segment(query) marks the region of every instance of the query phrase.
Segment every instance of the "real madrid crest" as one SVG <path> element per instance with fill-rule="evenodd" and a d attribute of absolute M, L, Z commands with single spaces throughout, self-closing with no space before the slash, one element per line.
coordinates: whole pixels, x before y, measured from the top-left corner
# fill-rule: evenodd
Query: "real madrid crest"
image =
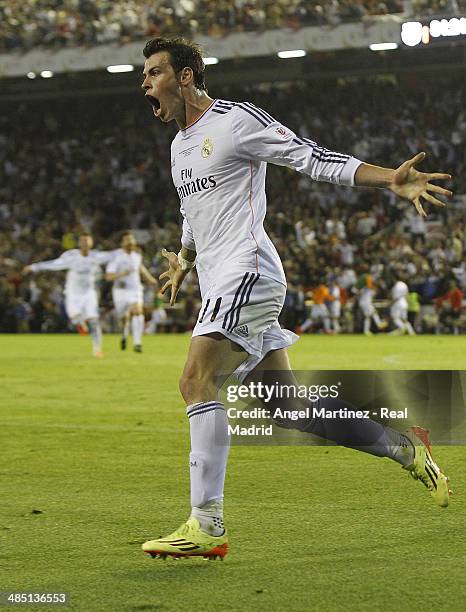
<path fill-rule="evenodd" d="M 211 138 L 206 138 L 203 143 L 201 149 L 201 156 L 204 158 L 208 158 L 206 157 L 210 156 L 213 151 L 213 142 Z"/>

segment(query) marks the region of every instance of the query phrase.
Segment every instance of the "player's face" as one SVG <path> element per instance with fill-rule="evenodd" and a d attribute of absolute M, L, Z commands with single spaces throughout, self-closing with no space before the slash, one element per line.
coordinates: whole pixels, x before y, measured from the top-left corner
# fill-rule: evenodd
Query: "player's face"
<path fill-rule="evenodd" d="M 92 237 L 88 236 L 80 236 L 79 239 L 79 247 L 81 251 L 86 252 L 90 251 L 92 249 L 93 245 L 93 241 Z"/>
<path fill-rule="evenodd" d="M 185 107 L 180 84 L 177 80 L 174 70 L 170 63 L 170 57 L 168 52 L 164 51 L 153 55 L 145 61 L 144 69 L 143 73 L 144 79 L 142 86 L 146 96 L 153 108 L 154 116 L 164 122 L 168 122 L 174 119 L 176 114 Z"/>
<path fill-rule="evenodd" d="M 133 235 L 125 235 L 122 240 L 122 241 L 121 245 L 124 250 L 128 252 L 133 251 L 136 246 L 136 241 Z"/>

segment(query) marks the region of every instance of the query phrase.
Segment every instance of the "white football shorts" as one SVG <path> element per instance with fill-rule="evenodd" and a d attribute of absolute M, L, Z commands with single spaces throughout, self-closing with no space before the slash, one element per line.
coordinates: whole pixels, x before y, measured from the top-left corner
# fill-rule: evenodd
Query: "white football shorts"
<path fill-rule="evenodd" d="M 224 275 L 211 285 L 203 297 L 198 319 L 192 333 L 193 337 L 218 332 L 241 346 L 250 355 L 235 372 L 241 383 L 247 375 L 266 355 L 270 351 L 290 346 L 298 339 L 297 335 L 280 327 L 278 317 L 282 309 L 287 288 L 277 281 L 253 272 L 240 272 L 236 271 Z"/>
<path fill-rule="evenodd" d="M 119 318 L 123 317 L 132 306 L 137 304 L 142 305 L 143 303 L 143 289 L 121 289 L 115 288 L 112 292 L 113 301 L 116 313 Z"/>
<path fill-rule="evenodd" d="M 372 317 L 375 313 L 375 308 L 372 303 L 371 301 L 363 300 L 359 302 L 359 306 L 365 318 L 366 317 Z"/>
<path fill-rule="evenodd" d="M 339 318 L 341 314 L 341 301 L 339 300 L 333 300 L 335 301 L 331 301 L 328 305 L 328 309 L 331 317 L 334 318 Z"/>
<path fill-rule="evenodd" d="M 315 319 L 326 318 L 329 316 L 329 312 L 326 305 L 324 304 L 313 304 L 311 307 L 311 318 Z"/>
<path fill-rule="evenodd" d="M 403 321 L 407 320 L 408 309 L 407 306 L 407 302 L 405 298 L 401 298 L 392 305 L 390 309 L 390 315 L 392 319 L 400 319 Z"/>
<path fill-rule="evenodd" d="M 65 296 L 65 308 L 67 315 L 71 321 L 76 320 L 86 320 L 96 318 L 99 316 L 98 307 L 98 300 L 96 291 L 92 289 L 81 293 L 66 291 Z"/>

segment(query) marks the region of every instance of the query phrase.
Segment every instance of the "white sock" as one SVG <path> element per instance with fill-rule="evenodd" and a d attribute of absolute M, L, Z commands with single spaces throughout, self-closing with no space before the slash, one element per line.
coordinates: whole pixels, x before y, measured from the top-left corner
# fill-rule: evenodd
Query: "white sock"
<path fill-rule="evenodd" d="M 363 328 L 364 333 L 368 333 L 370 331 L 371 319 L 371 318 L 366 316 L 364 319 L 364 330 Z"/>
<path fill-rule="evenodd" d="M 198 519 L 204 532 L 220 536 L 223 532 L 223 493 L 226 467 L 230 444 L 230 438 L 228 430 L 228 420 L 224 406 L 221 402 L 210 401 L 197 403 L 187 407 L 187 413 L 190 424 L 191 450 L 190 457 L 190 470 L 192 515 Z"/>
<path fill-rule="evenodd" d="M 92 340 L 93 350 L 95 352 L 101 352 L 102 336 L 100 321 L 97 319 L 90 319 L 87 323 Z"/>
<path fill-rule="evenodd" d="M 328 332 L 329 330 L 330 332 L 330 319 L 328 317 L 324 317 L 323 320 L 324 330 Z"/>
<path fill-rule="evenodd" d="M 214 536 L 221 536 L 225 531 L 223 516 L 223 498 L 210 501 L 201 508 L 196 507 L 192 507 L 191 516 L 197 519 L 199 522 L 201 530 Z"/>
<path fill-rule="evenodd" d="M 374 312 L 374 314 L 372 316 L 373 319 L 378 328 L 380 328 L 381 324 L 381 320 L 377 312 Z"/>
<path fill-rule="evenodd" d="M 137 315 L 132 317 L 131 326 L 132 324 L 132 332 L 134 345 L 141 345 L 143 332 L 144 328 L 144 315 Z"/>
<path fill-rule="evenodd" d="M 415 335 L 415 332 L 410 322 L 408 321 L 406 321 L 405 324 L 405 328 L 408 334 L 411 335 Z"/>
<path fill-rule="evenodd" d="M 311 328 L 312 323 L 312 319 L 308 318 L 303 322 L 301 326 L 300 326 L 302 331 L 306 331 L 310 326 Z"/>

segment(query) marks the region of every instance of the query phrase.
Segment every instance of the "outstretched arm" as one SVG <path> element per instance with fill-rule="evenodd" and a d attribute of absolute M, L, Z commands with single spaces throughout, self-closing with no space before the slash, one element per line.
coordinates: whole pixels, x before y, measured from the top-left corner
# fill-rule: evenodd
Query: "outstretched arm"
<path fill-rule="evenodd" d="M 22 271 L 23 274 L 28 274 L 32 272 L 49 271 L 60 271 L 67 270 L 70 265 L 70 258 L 69 252 L 66 252 L 56 259 L 38 262 L 25 266 Z"/>
<path fill-rule="evenodd" d="M 267 113 L 251 104 L 243 103 L 236 106 L 236 113 L 233 118 L 233 141 L 237 154 L 245 159 L 264 161 L 293 168 L 308 175 L 316 181 L 325 181 L 341 185 L 388 188 L 399 197 L 412 201 L 420 215 L 427 216 L 421 202 L 421 198 L 437 206 L 445 205 L 430 193 L 450 196 L 451 192 L 438 185 L 432 184 L 431 180 L 449 180 L 451 175 L 443 173 L 421 173 L 413 167 L 425 158 L 425 153 L 420 153 L 411 159 L 406 161 L 396 169 L 385 168 L 365 163 L 351 156 L 323 148 L 310 139 L 296 135 L 292 130 L 282 125 Z"/>
<path fill-rule="evenodd" d="M 124 271 L 116 273 L 117 272 L 106 272 L 105 275 L 105 280 L 108 282 L 113 282 L 130 274 L 132 270 L 124 270 Z"/>
<path fill-rule="evenodd" d="M 144 280 L 148 283 L 152 285 L 157 285 L 157 281 L 144 265 L 145 264 L 141 264 L 140 267 L 140 273 Z"/>
<path fill-rule="evenodd" d="M 412 158 L 406 161 L 396 169 L 391 169 L 363 163 L 357 169 L 355 175 L 355 185 L 368 187 L 385 188 L 390 190 L 398 196 L 412 202 L 420 216 L 427 216 L 421 202 L 421 198 L 435 206 L 444 207 L 445 203 L 436 198 L 431 193 L 447 196 L 451 196 L 453 192 L 438 185 L 431 183 L 432 180 L 448 180 L 452 178 L 448 173 L 424 173 L 416 170 L 415 166 L 425 158 L 425 153 L 421 152 Z"/>

